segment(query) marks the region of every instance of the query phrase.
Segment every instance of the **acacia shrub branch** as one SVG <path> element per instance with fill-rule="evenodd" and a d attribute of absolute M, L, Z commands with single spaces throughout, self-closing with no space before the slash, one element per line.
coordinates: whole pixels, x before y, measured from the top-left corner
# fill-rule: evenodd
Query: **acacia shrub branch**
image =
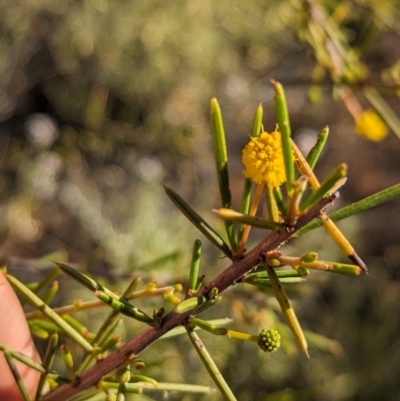
<path fill-rule="evenodd" d="M 183 325 L 187 322 L 188 318 L 196 313 L 196 308 L 185 313 L 180 314 L 173 310 L 166 314 L 160 327 L 149 327 L 105 359 L 100 361 L 83 373 L 71 384 L 65 384 L 41 399 L 43 401 L 64 401 L 84 390 L 98 383 L 104 376 L 122 365 L 127 358 L 137 355 L 166 333 L 178 326 Z M 273 231 L 253 249 L 244 255 L 242 259 L 234 260 L 232 264 L 207 284 L 202 287 L 194 296 L 207 296 L 208 292 L 213 288 L 217 288 L 219 294 L 236 282 L 247 272 L 258 265 L 261 261 L 260 255 L 275 249 L 288 240 L 300 229 L 309 222 L 320 215 L 327 205 L 335 199 L 335 195 L 323 199 L 298 220 L 297 226 L 283 231 Z"/>

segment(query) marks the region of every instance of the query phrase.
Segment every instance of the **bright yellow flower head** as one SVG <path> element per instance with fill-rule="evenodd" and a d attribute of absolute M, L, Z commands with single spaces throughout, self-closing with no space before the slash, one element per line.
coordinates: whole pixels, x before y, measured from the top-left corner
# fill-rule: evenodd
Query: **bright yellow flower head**
<path fill-rule="evenodd" d="M 356 133 L 372 141 L 378 142 L 384 139 L 388 133 L 389 130 L 387 125 L 385 123 L 375 111 L 368 109 L 358 118 L 356 120 L 355 125 L 355 129 Z"/>
<path fill-rule="evenodd" d="M 286 176 L 283 155 L 281 136 L 280 131 L 275 131 L 270 134 L 264 131 L 258 138 L 251 138 L 251 140 L 242 151 L 242 161 L 245 166 L 243 173 L 245 177 L 250 179 L 257 184 L 265 184 L 272 188 L 279 186 L 286 181 Z"/>

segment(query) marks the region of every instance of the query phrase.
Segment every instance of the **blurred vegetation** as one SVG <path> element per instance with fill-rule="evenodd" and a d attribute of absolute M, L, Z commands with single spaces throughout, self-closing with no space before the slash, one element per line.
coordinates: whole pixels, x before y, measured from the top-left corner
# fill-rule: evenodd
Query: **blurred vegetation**
<path fill-rule="evenodd" d="M 343 160 L 349 165 L 350 184 L 345 186 L 337 204 L 349 203 L 398 182 L 400 141 L 393 133 L 377 145 L 355 134 L 353 118 L 338 94 L 338 83 L 345 81 L 365 108 L 371 107 L 362 92 L 365 85 L 379 89 L 388 106 L 399 116 L 400 104 L 400 11 L 396 0 L 321 1 L 269 0 L 173 1 L 43 0 L 4 0 L 0 2 L 0 232 L 2 240 L 0 254 L 12 273 L 28 282 L 47 269 L 37 258 L 54 252 L 98 276 L 104 276 L 122 290 L 127 277 L 138 274 L 161 285 L 187 279 L 191 245 L 197 235 L 165 196 L 160 182 L 166 182 L 212 222 L 210 210 L 218 205 L 208 112 L 210 97 L 217 97 L 224 113 L 230 156 L 233 198 L 240 199 L 241 175 L 240 151 L 247 141 L 255 107 L 263 101 L 266 117 L 264 124 L 267 131 L 274 127 L 271 78 L 280 79 L 286 89 L 295 141 L 307 149 L 319 130 L 329 124 L 332 136 L 316 174 L 324 175 Z M 400 225 L 397 218 L 398 200 L 386 205 L 340 224 L 370 268 L 370 275 L 355 279 L 316 274 L 295 293 L 296 307 L 305 328 L 340 342 L 332 349 L 310 348 L 311 360 L 307 362 L 288 341 L 284 350 L 269 356 L 261 355 L 254 345 L 204 335 L 204 340 L 239 400 L 397 400 L 400 389 L 397 374 L 400 369 L 399 307 L 400 303 Z M 323 66 L 321 52 L 326 42 L 313 43 L 308 36 L 310 9 L 317 8 L 330 16 L 341 6 L 345 11 L 336 27 L 364 72 L 353 81 L 326 66 L 329 73 L 316 81 L 316 66 Z M 145 373 L 159 380 L 206 384 L 212 382 L 186 339 L 161 341 L 141 355 L 149 367 Z M 268 310 L 276 305 L 254 293 L 240 288 L 229 293 L 217 317 L 231 316 L 243 331 L 271 324 Z M 342 258 L 334 246 L 319 230 L 290 245 L 296 253 L 305 246 L 331 260 Z M 202 263 L 207 279 L 224 264 L 211 248 Z M 137 324 L 126 319 L 126 339 L 137 330 Z M 172 255 L 160 267 L 148 263 L 166 255 Z M 170 395 L 170 399 L 195 400 L 193 396 Z M 247 302 L 235 299 L 238 292 Z"/>

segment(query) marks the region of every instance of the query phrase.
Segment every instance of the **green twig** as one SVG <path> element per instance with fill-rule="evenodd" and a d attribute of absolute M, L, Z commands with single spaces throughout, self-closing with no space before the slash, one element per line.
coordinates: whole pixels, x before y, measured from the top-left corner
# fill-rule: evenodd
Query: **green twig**
<path fill-rule="evenodd" d="M 236 397 L 234 395 L 218 369 L 214 361 L 197 334 L 189 328 L 187 328 L 187 332 L 192 343 L 195 349 L 206 368 L 215 383 L 221 392 L 224 397 L 226 401 L 236 401 Z"/>

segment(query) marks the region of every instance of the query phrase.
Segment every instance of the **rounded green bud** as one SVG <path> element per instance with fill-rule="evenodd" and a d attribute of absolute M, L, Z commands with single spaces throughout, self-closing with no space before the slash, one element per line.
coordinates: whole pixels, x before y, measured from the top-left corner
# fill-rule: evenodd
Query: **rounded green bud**
<path fill-rule="evenodd" d="M 115 376 L 117 381 L 122 384 L 123 383 L 127 383 L 130 381 L 131 377 L 131 372 L 129 368 L 130 367 L 126 367 L 122 366 L 116 370 Z"/>
<path fill-rule="evenodd" d="M 208 299 L 213 299 L 217 296 L 219 291 L 217 287 L 213 287 L 208 293 L 207 295 Z"/>
<path fill-rule="evenodd" d="M 268 262 L 270 266 L 275 267 L 279 267 L 281 263 L 278 259 L 270 259 Z"/>
<path fill-rule="evenodd" d="M 273 329 L 263 329 L 259 334 L 259 338 L 258 343 L 259 347 L 265 352 L 273 352 L 277 350 L 280 346 L 280 339 L 281 337 L 278 331 Z"/>
<path fill-rule="evenodd" d="M 140 370 L 145 368 L 145 364 L 144 361 L 137 357 L 133 359 L 132 364 L 135 369 Z"/>

